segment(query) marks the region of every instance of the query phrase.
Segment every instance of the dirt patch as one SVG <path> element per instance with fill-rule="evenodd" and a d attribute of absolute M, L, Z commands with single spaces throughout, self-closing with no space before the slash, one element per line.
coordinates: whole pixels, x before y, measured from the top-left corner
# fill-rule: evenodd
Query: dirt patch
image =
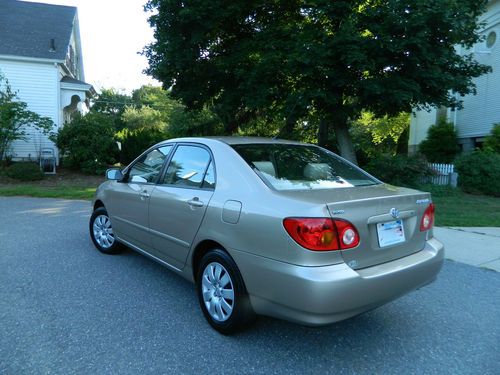
<path fill-rule="evenodd" d="M 56 175 L 45 175 L 44 179 L 39 181 L 22 182 L 5 176 L 0 175 L 0 186 L 9 186 L 21 184 L 27 184 L 35 186 L 48 187 L 68 186 L 79 187 L 96 187 L 106 180 L 104 176 L 87 175 L 77 172 L 64 169 L 58 169 Z"/>

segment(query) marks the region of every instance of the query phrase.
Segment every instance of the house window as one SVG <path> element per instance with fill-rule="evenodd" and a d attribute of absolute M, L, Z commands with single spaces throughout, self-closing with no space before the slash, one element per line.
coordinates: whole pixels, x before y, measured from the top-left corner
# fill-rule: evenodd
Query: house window
<path fill-rule="evenodd" d="M 71 44 L 68 48 L 68 53 L 66 57 L 66 65 L 69 70 L 70 70 L 74 77 L 78 79 L 79 77 L 77 74 L 76 70 L 77 64 L 76 59 L 77 57 L 74 50 Z"/>
<path fill-rule="evenodd" d="M 488 48 L 492 48 L 496 42 L 497 37 L 496 32 L 492 31 L 491 31 L 488 35 L 486 39 L 486 47 Z"/>

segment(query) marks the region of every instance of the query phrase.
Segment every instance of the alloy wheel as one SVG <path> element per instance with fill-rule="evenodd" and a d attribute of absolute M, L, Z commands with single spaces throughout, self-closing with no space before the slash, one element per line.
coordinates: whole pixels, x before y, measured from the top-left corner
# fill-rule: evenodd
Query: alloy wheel
<path fill-rule="evenodd" d="M 100 215 L 95 218 L 93 225 L 93 234 L 96 241 L 103 249 L 108 249 L 112 247 L 114 243 L 115 239 L 113 231 L 109 217 L 105 215 Z"/>
<path fill-rule="evenodd" d="M 202 276 L 202 291 L 203 301 L 210 316 L 216 321 L 223 322 L 230 318 L 234 307 L 234 289 L 232 280 L 226 268 L 217 262 L 212 262 L 205 267 Z"/>

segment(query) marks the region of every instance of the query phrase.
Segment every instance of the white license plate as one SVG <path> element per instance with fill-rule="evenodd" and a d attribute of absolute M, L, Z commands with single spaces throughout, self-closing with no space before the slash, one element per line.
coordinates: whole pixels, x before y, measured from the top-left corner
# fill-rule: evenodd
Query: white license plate
<path fill-rule="evenodd" d="M 403 224 L 403 220 L 389 221 L 391 222 L 379 223 L 377 225 L 377 230 L 379 245 L 381 247 L 385 247 L 396 244 L 401 243 L 405 241 L 405 237 Z"/>

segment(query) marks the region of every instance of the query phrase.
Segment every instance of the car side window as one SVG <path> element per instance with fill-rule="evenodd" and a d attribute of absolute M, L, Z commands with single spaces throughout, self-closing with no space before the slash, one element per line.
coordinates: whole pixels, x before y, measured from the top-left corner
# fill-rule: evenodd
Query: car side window
<path fill-rule="evenodd" d="M 208 166 L 212 164 L 210 153 L 205 149 L 201 147 L 186 145 L 180 145 L 176 150 L 170 162 L 162 182 L 164 184 L 186 187 L 192 187 L 197 188 L 206 187 L 213 188 L 215 181 L 213 177 L 213 168 L 211 173 L 212 177 L 207 176 L 208 180 L 207 184 L 212 184 L 203 187 Z"/>
<path fill-rule="evenodd" d="M 202 188 L 214 189 L 215 187 L 215 174 L 214 165 L 212 161 L 211 161 L 207 169 L 202 186 Z"/>
<path fill-rule="evenodd" d="M 168 155 L 172 149 L 173 145 L 167 145 L 153 150 L 145 154 L 137 161 L 133 165 L 129 171 L 128 176 L 128 182 L 154 183 L 156 180 Z"/>

